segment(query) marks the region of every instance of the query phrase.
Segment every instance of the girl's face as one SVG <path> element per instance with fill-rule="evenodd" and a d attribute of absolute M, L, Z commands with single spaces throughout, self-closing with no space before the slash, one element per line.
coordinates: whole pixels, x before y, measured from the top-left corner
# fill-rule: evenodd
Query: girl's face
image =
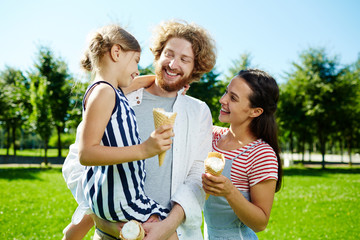
<path fill-rule="evenodd" d="M 121 61 L 119 61 L 119 76 L 118 81 L 119 87 L 128 87 L 135 77 L 139 75 L 138 66 L 138 64 L 140 60 L 140 52 L 134 51 L 122 51 L 121 54 Z"/>
<path fill-rule="evenodd" d="M 234 77 L 231 81 L 222 97 L 219 102 L 221 103 L 221 108 L 219 118 L 220 122 L 229 123 L 233 125 L 245 126 L 249 124 L 253 118 L 257 108 L 251 108 L 249 98 L 252 92 L 251 88 L 249 87 L 244 79 L 239 77 Z"/>

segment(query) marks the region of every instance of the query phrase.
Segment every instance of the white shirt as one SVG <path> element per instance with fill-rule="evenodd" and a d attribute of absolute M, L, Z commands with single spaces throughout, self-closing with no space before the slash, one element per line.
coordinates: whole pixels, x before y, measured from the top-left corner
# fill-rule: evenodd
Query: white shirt
<path fill-rule="evenodd" d="M 194 240 L 203 239 L 201 231 L 202 217 L 202 212 L 205 199 L 205 194 L 202 188 L 201 176 L 204 171 L 204 161 L 208 154 L 212 149 L 211 143 L 212 141 L 212 119 L 210 111 L 207 105 L 203 102 L 197 99 L 183 95 L 179 92 L 172 111 L 177 113 L 174 129 L 175 136 L 173 140 L 173 167 L 171 189 L 171 201 L 180 204 L 185 212 L 185 220 L 177 229 L 178 236 L 180 240 Z M 133 106 L 137 104 L 141 104 L 144 89 L 140 89 L 127 95 L 130 105 Z"/>

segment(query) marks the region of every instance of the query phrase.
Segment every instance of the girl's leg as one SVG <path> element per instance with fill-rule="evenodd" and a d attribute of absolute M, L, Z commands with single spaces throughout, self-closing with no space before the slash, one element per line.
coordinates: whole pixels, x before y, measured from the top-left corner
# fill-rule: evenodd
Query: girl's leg
<path fill-rule="evenodd" d="M 71 224 L 71 225 L 64 234 L 64 236 L 62 240 L 82 240 L 94 225 L 94 223 L 90 215 L 85 215 L 81 221 L 77 225 Z"/>

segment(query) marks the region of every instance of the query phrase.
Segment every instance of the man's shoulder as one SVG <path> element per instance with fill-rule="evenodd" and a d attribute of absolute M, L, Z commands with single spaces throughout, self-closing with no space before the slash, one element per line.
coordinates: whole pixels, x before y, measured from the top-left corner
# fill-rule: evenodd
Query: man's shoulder
<path fill-rule="evenodd" d="M 203 106 L 202 107 L 206 106 L 207 108 L 207 104 L 203 101 L 201 100 L 188 95 L 181 95 L 180 99 L 183 101 L 189 103 L 187 104 L 192 104 L 191 106 L 195 107 L 199 107 Z"/>

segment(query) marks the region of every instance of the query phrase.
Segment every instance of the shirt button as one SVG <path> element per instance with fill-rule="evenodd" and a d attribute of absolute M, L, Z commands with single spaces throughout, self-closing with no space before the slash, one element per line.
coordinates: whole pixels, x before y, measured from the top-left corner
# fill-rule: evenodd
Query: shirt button
<path fill-rule="evenodd" d="M 136 98 L 137 99 L 139 99 L 138 95 Z"/>
<path fill-rule="evenodd" d="M 140 104 L 140 101 L 137 101 L 137 104 Z"/>

